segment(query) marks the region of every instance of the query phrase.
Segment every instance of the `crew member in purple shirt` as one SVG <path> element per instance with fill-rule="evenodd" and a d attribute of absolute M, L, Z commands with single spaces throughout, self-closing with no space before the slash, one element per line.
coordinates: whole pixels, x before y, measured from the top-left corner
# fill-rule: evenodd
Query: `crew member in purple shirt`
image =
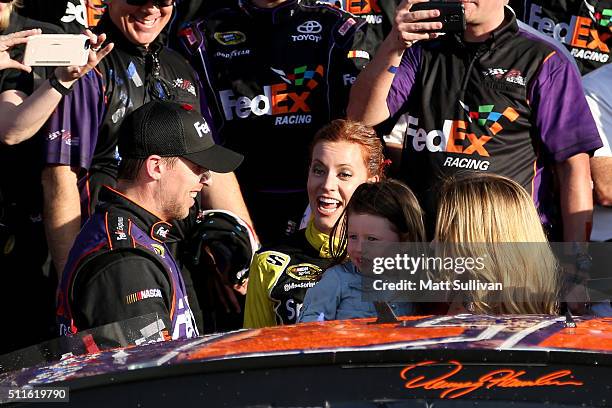
<path fill-rule="evenodd" d="M 592 212 L 589 155 L 602 144 L 586 101 L 578 72 L 566 55 L 548 39 L 526 30 L 502 0 L 464 2 L 466 27 L 462 34 L 441 34 L 442 23 L 423 21 L 440 15 L 438 10 L 411 11 L 411 7 L 422 0 L 404 1 L 398 8 L 394 27 L 379 49 L 376 56 L 359 76 L 352 89 L 348 112 L 350 118 L 373 126 L 392 116 L 397 122 L 386 139 L 402 178 L 414 190 L 425 210 L 428 230 L 432 231 L 438 199 L 437 188 L 443 178 L 458 172 L 472 171 L 493 172 L 509 177 L 520 183 L 531 194 L 551 240 L 588 241 Z"/>

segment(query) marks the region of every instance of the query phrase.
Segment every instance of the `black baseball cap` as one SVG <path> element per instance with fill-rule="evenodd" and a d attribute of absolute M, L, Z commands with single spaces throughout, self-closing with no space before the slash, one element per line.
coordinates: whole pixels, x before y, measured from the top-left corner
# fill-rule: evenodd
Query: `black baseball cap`
<path fill-rule="evenodd" d="M 164 157 L 182 157 L 200 166 L 218 173 L 227 173 L 236 169 L 242 161 L 244 157 L 240 154 L 216 144 L 213 139 L 211 130 L 208 124 L 197 109 L 190 105 L 164 101 L 152 101 L 143 105 L 126 116 L 121 126 L 118 146 L 120 155 L 125 158 L 144 159 L 152 155 L 158 155 Z"/>

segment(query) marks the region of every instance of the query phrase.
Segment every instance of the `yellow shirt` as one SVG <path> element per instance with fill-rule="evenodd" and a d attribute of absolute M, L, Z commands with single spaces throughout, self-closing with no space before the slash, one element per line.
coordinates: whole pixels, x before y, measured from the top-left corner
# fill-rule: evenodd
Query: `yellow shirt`
<path fill-rule="evenodd" d="M 321 275 L 330 263 L 329 242 L 329 236 L 318 231 L 311 220 L 306 229 L 297 232 L 286 244 L 270 250 L 263 250 L 254 256 L 250 269 L 244 319 L 244 328 L 257 328 L 282 324 L 290 324 L 296 322 L 306 291 L 320 279 Z"/>

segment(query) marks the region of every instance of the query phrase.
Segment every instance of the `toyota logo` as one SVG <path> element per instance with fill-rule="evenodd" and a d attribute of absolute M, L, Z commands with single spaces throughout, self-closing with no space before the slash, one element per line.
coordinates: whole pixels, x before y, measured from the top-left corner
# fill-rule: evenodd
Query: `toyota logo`
<path fill-rule="evenodd" d="M 316 34 L 321 32 L 322 31 L 322 27 L 320 23 L 316 21 L 311 20 L 305 22 L 297 27 L 297 31 L 300 33 L 305 34 Z"/>

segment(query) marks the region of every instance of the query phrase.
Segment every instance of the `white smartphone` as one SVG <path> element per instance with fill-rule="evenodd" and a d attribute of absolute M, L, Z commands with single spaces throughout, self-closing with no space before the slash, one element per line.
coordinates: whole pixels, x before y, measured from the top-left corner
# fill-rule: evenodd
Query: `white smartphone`
<path fill-rule="evenodd" d="M 90 45 L 89 37 L 81 34 L 41 34 L 29 37 L 26 46 L 23 64 L 30 66 L 82 66 L 87 63 Z"/>

